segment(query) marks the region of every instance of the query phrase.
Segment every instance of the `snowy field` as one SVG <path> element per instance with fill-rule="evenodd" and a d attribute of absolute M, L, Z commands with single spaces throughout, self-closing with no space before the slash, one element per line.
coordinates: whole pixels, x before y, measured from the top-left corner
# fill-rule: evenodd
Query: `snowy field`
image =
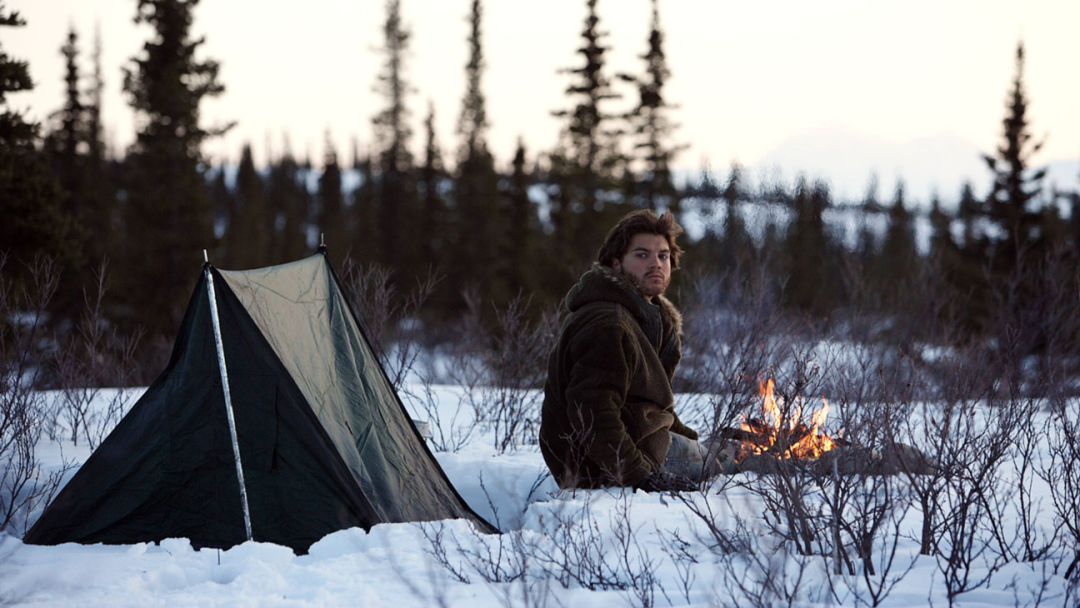
<path fill-rule="evenodd" d="M 836 555 L 800 554 L 770 531 L 767 506 L 750 473 L 721 478 L 705 491 L 676 496 L 617 490 L 560 492 L 549 476 L 536 445 L 524 445 L 499 455 L 491 429 L 478 428 L 457 452 L 436 452 L 437 458 L 462 496 L 476 511 L 506 532 L 501 535 L 480 535 L 462 521 L 377 525 L 370 530 L 348 529 L 326 536 L 300 557 L 285 547 L 252 541 L 226 550 L 193 550 L 186 538 L 126 546 L 32 546 L 0 533 L 0 605 L 51 606 L 389 606 L 456 606 L 472 608 L 503 606 L 832 606 L 841 605 L 1006 607 L 1063 606 L 1073 602 L 1062 574 L 1076 548 L 1060 542 L 1038 561 L 994 563 L 993 552 L 985 548 L 962 573 L 978 586 L 949 599 L 946 576 L 958 574 L 937 557 L 919 555 L 920 512 L 914 507 L 894 512 L 873 548 L 875 575 L 865 576 L 858 558 L 835 574 Z M 437 387 L 433 394 L 444 425 L 468 425 L 470 412 L 461 410 L 461 388 Z M 84 460 L 89 452 L 84 443 L 56 442 L 38 447 L 45 468 L 57 466 L 62 458 Z M 1046 485 L 1032 485 L 1041 511 L 1034 520 L 1044 538 L 1056 526 Z M 1009 483 L 1012 466 L 1001 467 L 1002 483 Z"/>

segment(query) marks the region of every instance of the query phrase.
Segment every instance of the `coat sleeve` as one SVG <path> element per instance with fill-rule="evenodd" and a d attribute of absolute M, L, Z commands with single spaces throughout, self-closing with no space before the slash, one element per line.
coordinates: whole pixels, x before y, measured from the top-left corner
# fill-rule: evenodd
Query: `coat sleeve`
<path fill-rule="evenodd" d="M 627 431 L 622 419 L 622 409 L 626 400 L 631 378 L 640 362 L 630 334 L 616 323 L 606 323 L 578 334 L 569 344 L 571 360 L 575 362 L 570 370 L 566 394 L 572 427 L 582 436 L 592 438 L 584 450 L 585 456 L 620 485 L 632 486 L 642 481 L 652 472 L 652 468 Z"/>
<path fill-rule="evenodd" d="M 663 362 L 667 371 L 669 382 L 673 382 L 676 369 L 681 360 L 681 340 L 677 334 L 674 334 L 672 338 L 674 341 L 675 347 L 670 355 Z M 696 441 L 700 438 L 698 433 L 684 424 L 673 410 L 674 420 L 670 431 Z"/>
<path fill-rule="evenodd" d="M 694 430 L 685 425 L 673 411 L 674 417 L 674 421 L 670 430 L 675 433 L 696 441 L 699 439 L 699 434 Z"/>

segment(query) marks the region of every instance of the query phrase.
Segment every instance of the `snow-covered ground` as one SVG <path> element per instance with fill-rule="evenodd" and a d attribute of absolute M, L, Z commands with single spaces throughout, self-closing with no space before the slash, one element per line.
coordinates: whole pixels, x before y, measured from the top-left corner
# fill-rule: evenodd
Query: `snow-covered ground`
<path fill-rule="evenodd" d="M 33 606 L 458 606 L 485 608 L 497 606 L 789 606 L 872 605 L 871 588 L 896 582 L 880 606 L 949 606 L 941 561 L 918 554 L 921 517 L 914 507 L 899 516 L 899 535 L 886 532 L 874 551 L 878 573 L 867 581 L 855 559 L 855 574 L 831 574 L 835 561 L 821 555 L 802 556 L 767 532 L 762 497 L 741 484 L 749 474 L 723 478 L 708 491 L 676 496 L 617 490 L 559 492 L 534 444 L 497 455 L 491 431 L 479 431 L 457 452 L 435 454 L 461 495 L 476 511 L 506 531 L 501 535 L 480 535 L 463 521 L 377 525 L 370 530 L 348 529 L 326 536 L 301 557 L 284 547 L 252 541 L 226 550 L 193 550 L 186 538 L 126 546 L 32 546 L 0 533 L 0 603 Z M 1011 562 L 994 572 L 987 583 L 954 599 L 958 606 L 1065 606 L 1066 581 L 1059 575 L 1073 555 L 1069 546 L 1059 546 L 1046 558 L 1033 563 Z M 63 442 L 40 446 L 44 468 L 58 466 L 61 457 L 84 460 L 89 450 Z M 461 401 L 458 387 L 438 387 L 435 391 L 443 420 L 451 420 Z M 1044 495 L 1038 524 L 1048 531 L 1056 524 Z M 971 581 L 985 576 L 984 555 L 973 562 Z M 897 549 L 888 569 L 882 560 L 893 543 Z"/>

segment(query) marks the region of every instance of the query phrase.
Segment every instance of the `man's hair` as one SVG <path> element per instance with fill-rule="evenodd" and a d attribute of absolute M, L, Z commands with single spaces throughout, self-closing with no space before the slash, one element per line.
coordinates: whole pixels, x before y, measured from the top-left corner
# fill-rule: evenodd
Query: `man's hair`
<path fill-rule="evenodd" d="M 682 250 L 675 241 L 684 231 L 669 211 L 658 217 L 654 211 L 646 209 L 631 212 L 625 216 L 610 230 L 598 252 L 597 260 L 600 264 L 610 267 L 625 255 L 634 236 L 641 233 L 665 236 L 670 249 L 671 269 L 679 268 L 679 257 Z"/>

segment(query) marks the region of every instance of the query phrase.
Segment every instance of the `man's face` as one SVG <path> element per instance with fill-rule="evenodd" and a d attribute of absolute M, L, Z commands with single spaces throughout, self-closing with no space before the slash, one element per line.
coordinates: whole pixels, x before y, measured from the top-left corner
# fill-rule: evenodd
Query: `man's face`
<path fill-rule="evenodd" d="M 649 297 L 662 295 L 670 283 L 671 269 L 670 248 L 667 240 L 663 235 L 640 233 L 632 237 L 626 254 L 620 259 L 614 261 L 613 266 L 614 270 L 627 276 L 643 295 Z"/>

